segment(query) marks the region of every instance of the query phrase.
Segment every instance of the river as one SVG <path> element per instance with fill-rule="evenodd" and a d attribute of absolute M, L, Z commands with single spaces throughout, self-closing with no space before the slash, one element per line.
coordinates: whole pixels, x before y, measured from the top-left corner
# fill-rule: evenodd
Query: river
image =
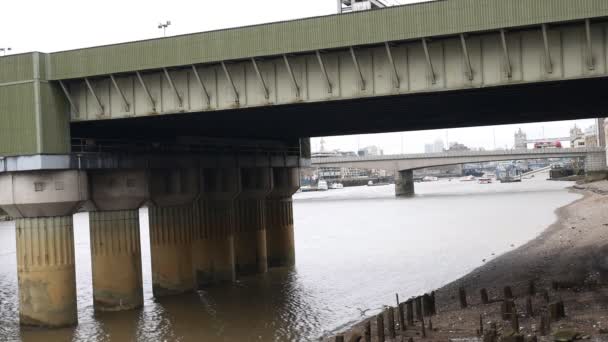
<path fill-rule="evenodd" d="M 23 329 L 19 328 L 14 224 L 0 222 L 0 341 L 309 341 L 340 330 L 376 312 L 385 304 L 393 304 L 395 292 L 403 299 L 439 287 L 467 273 L 487 260 L 523 244 L 536 236 L 555 220 L 554 210 L 580 197 L 565 190 L 572 183 L 544 181 L 538 177 L 520 183 L 482 185 L 473 182 L 443 181 L 416 184 L 416 197 L 401 199 L 394 198 L 394 186 L 358 187 L 311 193 L 299 193 L 294 196 L 294 211 L 297 263 L 294 269 L 273 269 L 266 275 L 242 279 L 232 286 L 160 300 L 152 298 L 147 212 L 142 208 L 142 257 L 145 301 L 143 309 L 119 313 L 95 313 L 93 309 L 87 214 L 75 215 L 75 239 L 79 324 L 76 328 L 52 330 Z"/>

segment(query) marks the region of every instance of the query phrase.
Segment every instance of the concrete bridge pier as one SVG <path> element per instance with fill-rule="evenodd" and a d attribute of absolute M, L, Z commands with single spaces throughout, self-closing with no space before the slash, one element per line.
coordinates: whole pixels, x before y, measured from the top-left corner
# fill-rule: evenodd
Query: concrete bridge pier
<path fill-rule="evenodd" d="M 413 170 L 404 170 L 400 171 L 398 169 L 395 173 L 395 192 L 397 197 L 411 197 L 415 195 L 414 186 L 413 174 Z"/>
<path fill-rule="evenodd" d="M 202 194 L 198 206 L 198 213 L 199 219 L 195 231 L 195 237 L 192 247 L 193 269 L 197 287 L 202 288 L 224 283 L 230 283 L 236 281 L 235 270 L 234 231 L 235 219 L 234 200 L 240 192 L 240 172 L 238 168 L 208 168 L 202 170 Z"/>
<path fill-rule="evenodd" d="M 267 198 L 266 203 L 266 226 L 267 258 L 269 267 L 283 267 L 295 265 L 295 247 L 293 217 L 293 204 L 292 195 L 296 192 L 299 187 L 299 168 L 273 168 L 273 189 Z"/>
<path fill-rule="evenodd" d="M 194 290 L 195 284 L 192 269 L 192 247 L 194 228 L 194 214 L 193 205 L 200 192 L 198 168 L 185 168 L 181 169 L 154 169 L 150 171 L 150 191 L 152 203 L 149 208 L 151 254 L 153 293 L 155 297 L 160 297 L 184 293 Z"/>
<path fill-rule="evenodd" d="M 72 213 L 88 198 L 87 174 L 79 171 L 39 171 L 34 172 L 8 173 L 0 176 L 0 207 L 11 216 L 16 218 L 16 237 L 20 316 L 20 324 L 26 326 L 49 327 L 53 328 L 77 325 L 77 315 L 74 246 Z"/>
<path fill-rule="evenodd" d="M 139 209 L 149 197 L 147 175 L 144 170 L 112 170 L 90 172 L 89 177 L 91 193 L 91 211 L 89 215 L 94 306 L 96 311 L 118 311 L 134 309 L 143 306 L 143 296 L 141 254 L 140 242 Z"/>
<path fill-rule="evenodd" d="M 235 202 L 235 216 L 236 220 L 235 231 L 235 265 L 237 276 L 243 276 L 264 273 L 268 271 L 267 256 L 266 227 L 265 208 L 266 198 L 272 189 L 273 177 L 271 168 L 241 168 L 241 191 Z"/>
<path fill-rule="evenodd" d="M 585 158 L 585 177 L 587 181 L 593 181 L 606 179 L 608 174 L 607 157 L 605 153 L 589 153 Z"/>

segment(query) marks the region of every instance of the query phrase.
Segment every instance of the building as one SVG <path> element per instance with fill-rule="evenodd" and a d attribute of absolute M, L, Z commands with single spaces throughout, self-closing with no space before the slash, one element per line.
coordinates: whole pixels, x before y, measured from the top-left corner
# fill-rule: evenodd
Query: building
<path fill-rule="evenodd" d="M 439 139 L 437 139 L 431 144 L 425 144 L 425 153 L 439 153 L 444 151 L 444 145 L 443 140 Z"/>
<path fill-rule="evenodd" d="M 449 147 L 448 151 L 465 151 L 470 150 L 470 148 L 463 144 L 456 142 L 451 142 Z"/>
<path fill-rule="evenodd" d="M 346 13 L 355 11 L 359 11 L 377 9 L 387 7 L 387 3 L 383 0 L 337 0 L 338 13 Z"/>
<path fill-rule="evenodd" d="M 585 142 L 584 135 L 583 131 L 575 124 L 573 128 L 571 129 L 570 130 L 570 141 L 571 147 L 583 147 L 585 146 Z"/>
<path fill-rule="evenodd" d="M 383 150 L 381 149 L 377 146 L 371 145 L 373 146 L 368 146 L 358 150 L 358 156 L 364 157 L 367 156 L 376 156 L 383 155 Z"/>
<path fill-rule="evenodd" d="M 598 127 L 597 123 L 596 123 L 585 129 L 584 133 L 585 147 L 597 147 L 598 145 Z"/>
<path fill-rule="evenodd" d="M 517 132 L 514 135 L 514 148 L 517 149 L 527 149 L 527 137 L 526 133 L 521 130 L 521 128 L 519 128 Z"/>

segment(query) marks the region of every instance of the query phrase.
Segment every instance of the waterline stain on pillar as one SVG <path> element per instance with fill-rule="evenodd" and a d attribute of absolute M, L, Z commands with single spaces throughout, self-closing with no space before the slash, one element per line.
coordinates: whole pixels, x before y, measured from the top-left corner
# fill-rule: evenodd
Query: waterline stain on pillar
<path fill-rule="evenodd" d="M 74 253 L 73 225 L 72 216 L 62 216 L 60 217 L 34 218 L 23 218 L 16 221 L 17 258 L 20 310 L 20 321 L 22 325 L 44 327 L 63 327 L 77 325 L 76 287 Z"/>
<path fill-rule="evenodd" d="M 247 198 L 235 200 L 235 215 L 236 219 L 235 230 L 235 251 L 236 257 L 235 264 L 237 275 L 250 275 L 267 272 L 267 250 L 266 235 L 265 212 L 265 199 L 257 199 Z"/>
<path fill-rule="evenodd" d="M 235 281 L 235 257 L 234 240 L 233 236 L 234 232 L 234 201 L 230 200 L 209 200 L 200 200 L 196 205 L 198 212 L 194 215 L 199 217 L 198 224 L 195 225 L 195 235 L 192 247 L 193 269 L 198 289 L 218 284 Z"/>
<path fill-rule="evenodd" d="M 295 246 L 294 233 L 293 210 L 293 202 L 291 197 L 285 198 L 269 198 L 266 203 L 266 211 L 267 231 L 266 229 L 268 262 L 269 267 L 283 267 L 295 265 Z"/>
<path fill-rule="evenodd" d="M 193 219 L 192 206 L 166 207 L 151 206 L 149 210 L 152 271 L 153 293 L 157 297 L 179 294 L 194 290 L 194 279 L 192 269 L 192 255 Z"/>
<path fill-rule="evenodd" d="M 138 210 L 90 212 L 90 231 L 92 262 L 93 292 L 95 309 L 102 311 L 119 311 L 133 309 L 143 306 L 142 270 Z"/>

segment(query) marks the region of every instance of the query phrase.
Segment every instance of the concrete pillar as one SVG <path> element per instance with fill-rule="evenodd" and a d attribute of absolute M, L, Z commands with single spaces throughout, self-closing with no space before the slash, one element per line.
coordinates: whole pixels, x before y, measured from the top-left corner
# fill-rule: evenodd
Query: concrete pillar
<path fill-rule="evenodd" d="M 291 266 L 295 265 L 295 249 L 292 194 L 296 192 L 299 187 L 299 168 L 273 168 L 273 189 L 266 201 L 266 222 L 267 258 L 269 267 L 278 267 Z"/>
<path fill-rule="evenodd" d="M 194 290 L 194 280 L 192 272 L 192 256 L 191 252 L 193 232 L 193 210 L 191 206 L 171 207 L 161 207 L 151 206 L 149 210 L 152 277 L 154 297 L 159 297 L 184 293 Z"/>
<path fill-rule="evenodd" d="M 89 215 L 93 288 L 93 295 L 95 310 L 102 311 L 119 311 L 133 309 L 143 306 L 143 296 L 139 218 L 138 209 L 149 197 L 147 176 L 144 170 L 106 170 L 90 172 L 89 177 L 91 196 L 91 202 L 87 209 L 91 210 Z"/>
<path fill-rule="evenodd" d="M 198 204 L 200 216 L 200 221 L 199 228 L 195 234 L 195 239 L 192 246 L 193 269 L 195 276 L 197 287 L 202 288 L 218 284 L 235 281 L 235 264 L 234 241 L 233 228 L 234 230 L 234 204 L 232 200 L 201 200 Z"/>
<path fill-rule="evenodd" d="M 20 314 L 20 324 L 26 326 L 59 327 L 77 325 L 76 285 L 73 234 L 73 224 L 71 215 L 60 217 L 30 218 L 20 218 L 16 220 L 17 256 Z"/>
<path fill-rule="evenodd" d="M 414 196 L 415 192 L 414 191 L 413 170 L 405 170 L 401 171 L 395 171 L 395 191 L 397 197 L 409 197 Z"/>
<path fill-rule="evenodd" d="M 77 314 L 72 214 L 88 197 L 88 188 L 87 175 L 81 171 L 59 170 L 0 174 L 0 207 L 11 216 L 16 218 L 16 235 L 20 314 L 21 325 L 48 327 L 63 327 L 77 324 Z"/>
<path fill-rule="evenodd" d="M 266 231 L 265 209 L 266 199 L 272 189 L 272 168 L 241 168 L 241 192 L 235 202 L 235 266 L 237 275 L 249 275 L 267 272 Z"/>
<path fill-rule="evenodd" d="M 133 309 L 143 306 L 143 297 L 139 218 L 138 210 L 90 212 L 90 234 L 92 262 L 93 294 L 95 309 L 102 311 L 117 311 Z"/>

